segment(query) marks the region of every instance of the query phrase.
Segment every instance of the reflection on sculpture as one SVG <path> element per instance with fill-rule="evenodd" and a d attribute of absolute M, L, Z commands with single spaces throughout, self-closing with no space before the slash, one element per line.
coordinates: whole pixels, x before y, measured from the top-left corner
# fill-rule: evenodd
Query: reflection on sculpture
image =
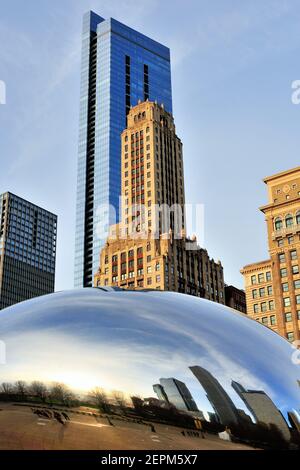
<path fill-rule="evenodd" d="M 1 340 L 6 342 L 8 362 L 0 368 L 0 448 L 22 445 L 22 429 L 35 436 L 34 426 L 40 425 L 47 438 L 47 426 L 63 426 L 64 438 L 54 443 L 53 448 L 71 448 L 94 444 L 103 448 L 165 448 L 198 448 L 211 442 L 218 446 L 215 436 L 226 429 L 230 430 L 233 443 L 263 448 L 298 448 L 300 443 L 299 422 L 300 397 L 298 381 L 300 369 L 290 361 L 291 349 L 289 343 L 267 328 L 218 304 L 180 294 L 153 291 L 133 292 L 101 288 L 71 291 L 59 293 L 25 302 L 0 312 Z M 80 443 L 74 441 L 75 437 L 84 440 Z"/>

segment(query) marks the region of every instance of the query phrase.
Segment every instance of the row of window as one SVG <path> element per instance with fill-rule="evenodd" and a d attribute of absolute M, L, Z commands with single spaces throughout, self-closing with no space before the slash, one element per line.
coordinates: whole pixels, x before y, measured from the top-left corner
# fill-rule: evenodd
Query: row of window
<path fill-rule="evenodd" d="M 267 302 L 266 301 L 259 304 L 258 303 L 253 305 L 253 309 L 254 313 L 265 312 L 268 310 L 272 311 L 275 309 L 275 305 L 274 300 L 271 300 Z"/>
<path fill-rule="evenodd" d="M 282 291 L 284 292 L 288 292 L 289 290 L 289 286 L 288 282 L 284 282 L 283 284 L 282 282 Z M 293 281 L 293 286 L 295 290 L 300 289 L 300 279 Z"/>
<path fill-rule="evenodd" d="M 300 211 L 298 211 L 295 216 L 295 218 L 292 214 L 288 214 L 284 217 L 284 221 L 281 217 L 277 217 L 274 222 L 274 226 L 276 231 L 281 230 L 284 226 L 284 224 L 286 228 L 292 227 L 294 225 L 295 221 L 298 226 L 300 223 Z"/>
<path fill-rule="evenodd" d="M 251 284 L 254 285 L 258 283 L 268 282 L 271 281 L 272 278 L 270 270 L 265 273 L 260 273 L 256 276 L 257 275 L 252 275 L 251 278 Z"/>
<path fill-rule="evenodd" d="M 289 253 L 291 261 L 292 260 L 297 260 L 298 258 L 297 254 L 297 250 L 291 250 Z M 286 261 L 286 254 L 284 253 L 280 253 L 278 256 L 279 262 L 281 263 L 285 263 Z"/>
<path fill-rule="evenodd" d="M 134 271 L 129 272 L 127 276 L 127 274 L 122 274 L 121 277 L 121 281 L 125 281 L 125 280 L 134 278 L 143 275 L 143 270 L 138 270 L 136 275 Z M 112 283 L 118 283 L 119 281 L 119 277 L 117 276 L 112 276 Z M 162 276 L 158 275 L 155 277 L 156 283 L 159 283 L 161 281 L 161 277 Z M 149 279 L 152 279 L 148 277 L 147 282 L 148 286 L 151 282 L 152 284 L 152 280 L 148 282 Z M 104 285 L 108 285 L 108 279 L 105 279 Z"/>
<path fill-rule="evenodd" d="M 287 241 L 289 245 L 294 243 L 294 236 L 292 235 L 290 235 L 286 237 L 287 239 Z M 281 238 L 277 240 L 277 243 L 278 247 L 283 247 L 284 245 L 284 240 L 285 239 Z"/>
<path fill-rule="evenodd" d="M 281 268 L 280 270 L 280 274 L 281 278 L 286 277 L 287 277 L 288 273 L 288 272 L 287 268 Z M 292 268 L 292 274 L 294 275 L 299 274 L 299 266 L 297 265 L 293 265 Z"/>
<path fill-rule="evenodd" d="M 128 258 L 133 258 L 134 256 L 134 249 L 130 249 L 126 254 L 126 252 L 122 252 L 120 255 L 120 257 L 121 261 L 122 261 L 126 260 L 126 256 L 127 254 Z M 143 252 L 143 247 L 138 247 L 136 251 L 137 256 L 142 256 Z M 117 254 L 113 254 L 111 258 L 112 263 L 117 263 L 118 261 L 118 256 Z M 149 251 L 151 250 L 151 242 L 147 243 L 146 250 Z M 105 257 L 105 264 L 108 264 L 109 260 L 109 256 L 107 254 Z M 151 257 L 150 260 L 151 262 Z"/>
<path fill-rule="evenodd" d="M 290 312 L 286 312 L 285 315 L 285 322 L 291 322 L 292 320 L 292 313 Z M 298 310 L 297 313 L 297 319 L 300 320 L 300 310 Z"/>
<path fill-rule="evenodd" d="M 284 297 L 283 300 L 284 307 L 289 307 L 291 305 L 291 301 L 290 297 Z M 300 295 L 296 295 L 295 298 L 296 304 L 299 305 L 300 305 Z"/>
<path fill-rule="evenodd" d="M 127 270 L 127 266 L 128 264 L 128 269 L 134 269 L 134 260 L 129 260 L 127 265 L 127 262 L 121 263 L 121 271 L 125 271 Z M 141 268 L 142 271 L 143 263 L 143 258 L 139 258 L 137 261 L 137 266 Z M 117 273 L 118 271 L 118 266 L 117 264 L 112 266 L 112 271 L 113 273 Z M 158 263 L 156 263 L 155 267 L 155 271 L 159 271 L 160 269 L 160 264 Z M 147 266 L 147 272 L 149 275 L 152 271 L 152 266 Z M 104 271 L 105 275 L 109 273 L 109 269 L 107 266 Z M 149 260 L 150 262 L 151 260 L 151 256 Z"/>
<path fill-rule="evenodd" d="M 252 298 L 254 299 L 258 297 L 264 297 L 266 294 L 267 291 L 267 295 L 272 295 L 273 293 L 273 288 L 271 284 L 270 286 L 264 287 L 257 289 L 253 289 L 252 292 Z"/>
<path fill-rule="evenodd" d="M 261 321 L 264 325 L 268 325 L 269 324 L 273 326 L 274 325 L 276 325 L 276 316 L 274 315 L 269 316 L 271 317 L 263 317 L 262 316 Z M 259 322 L 260 320 L 259 318 L 255 318 L 257 319 L 255 320 Z"/>

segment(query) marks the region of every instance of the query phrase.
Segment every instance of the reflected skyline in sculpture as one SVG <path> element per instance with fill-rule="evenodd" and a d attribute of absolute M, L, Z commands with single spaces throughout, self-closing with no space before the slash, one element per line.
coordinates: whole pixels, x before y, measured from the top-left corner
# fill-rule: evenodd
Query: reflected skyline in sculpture
<path fill-rule="evenodd" d="M 212 432 L 219 432 L 227 426 L 239 440 L 247 440 L 247 434 L 256 443 L 273 428 L 272 438 L 287 441 L 296 439 L 300 404 L 299 381 L 299 368 L 290 361 L 291 349 L 290 344 L 268 329 L 241 314 L 214 303 L 182 294 L 150 291 L 144 292 L 116 291 L 95 288 L 57 293 L 17 305 L 0 313 L 1 339 L 5 341 L 7 350 L 7 364 L 0 367 L 0 383 L 8 384 L 7 390 L 0 393 L 0 399 L 25 399 L 9 384 L 26 381 L 26 400 L 36 402 L 36 396 L 32 392 L 32 382 L 42 382 L 47 390 L 47 407 L 54 397 L 71 396 L 77 406 L 92 406 L 104 413 L 150 422 L 169 423 L 173 426 L 194 429 L 197 418 Z M 265 403 L 269 406 L 266 417 L 260 412 Z"/>

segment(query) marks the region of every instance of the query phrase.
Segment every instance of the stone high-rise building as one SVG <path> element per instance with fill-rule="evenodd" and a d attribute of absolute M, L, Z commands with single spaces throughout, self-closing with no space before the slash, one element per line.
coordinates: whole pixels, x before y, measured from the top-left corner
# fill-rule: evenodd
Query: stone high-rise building
<path fill-rule="evenodd" d="M 0 309 L 4 308 L 31 298 L 54 292 L 55 280 L 56 247 L 57 233 L 57 216 L 11 193 L 8 192 L 0 195 Z"/>
<path fill-rule="evenodd" d="M 260 262 L 245 266 L 240 272 L 244 275 L 247 306 L 247 314 L 257 320 L 269 326 L 291 341 L 300 340 L 300 273 L 299 269 L 300 251 L 300 166 L 296 168 L 279 173 L 264 179 L 268 189 L 268 204 L 259 209 L 265 214 L 267 228 L 270 259 Z"/>
<path fill-rule="evenodd" d="M 128 115 L 128 124 L 121 137 L 122 159 L 121 163 L 122 187 L 122 217 L 120 223 L 111 227 L 110 235 L 101 253 L 99 270 L 95 277 L 95 285 L 110 285 L 128 288 L 150 288 L 188 293 L 219 302 L 224 304 L 224 281 L 222 264 L 209 258 L 207 251 L 198 246 L 196 239 L 188 239 L 185 234 L 185 200 L 182 143 L 176 134 L 173 116 L 155 102 L 145 101 L 132 108 Z"/>

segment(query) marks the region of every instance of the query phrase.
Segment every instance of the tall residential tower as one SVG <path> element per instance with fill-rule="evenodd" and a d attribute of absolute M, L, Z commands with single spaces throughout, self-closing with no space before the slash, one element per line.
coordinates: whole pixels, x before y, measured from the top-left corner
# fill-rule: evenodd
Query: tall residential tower
<path fill-rule="evenodd" d="M 105 20 L 91 11 L 84 15 L 83 23 L 79 137 L 75 257 L 75 287 L 92 286 L 93 276 L 97 270 L 99 261 L 99 252 L 105 241 L 109 225 L 119 222 L 119 197 L 121 193 L 121 133 L 127 125 L 126 118 L 131 106 L 147 99 L 163 103 L 167 111 L 172 112 L 171 74 L 170 69 L 170 52 L 168 48 L 111 18 Z"/>
<path fill-rule="evenodd" d="M 31 298 L 54 292 L 55 278 L 56 244 L 57 232 L 57 216 L 19 197 L 8 192 L 0 195 L 0 309 Z"/>

